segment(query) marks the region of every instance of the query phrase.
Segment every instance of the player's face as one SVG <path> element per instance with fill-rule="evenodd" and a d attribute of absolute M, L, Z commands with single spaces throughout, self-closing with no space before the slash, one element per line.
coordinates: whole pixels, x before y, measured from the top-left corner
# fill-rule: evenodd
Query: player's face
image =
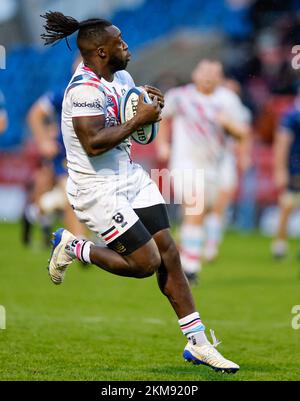
<path fill-rule="evenodd" d="M 106 30 L 109 34 L 109 64 L 113 73 L 117 71 L 126 69 L 128 63 L 130 59 L 131 54 L 128 50 L 128 44 L 123 40 L 121 32 L 116 26 L 109 26 Z"/>
<path fill-rule="evenodd" d="M 202 91 L 207 94 L 211 93 L 221 84 L 222 76 L 222 67 L 220 63 L 216 62 L 200 62 L 193 72 L 192 78 L 197 87 Z"/>

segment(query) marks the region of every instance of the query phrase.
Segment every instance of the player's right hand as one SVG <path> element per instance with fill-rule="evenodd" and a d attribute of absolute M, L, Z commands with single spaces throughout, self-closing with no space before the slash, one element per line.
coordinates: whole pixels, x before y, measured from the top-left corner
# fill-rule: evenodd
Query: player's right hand
<path fill-rule="evenodd" d="M 139 101 L 138 103 L 136 117 L 140 126 L 142 126 L 156 122 L 161 120 L 160 119 L 161 109 L 157 96 L 155 96 L 151 104 L 149 103 L 145 103 L 144 98 L 145 94 L 141 93 L 139 97 Z"/>

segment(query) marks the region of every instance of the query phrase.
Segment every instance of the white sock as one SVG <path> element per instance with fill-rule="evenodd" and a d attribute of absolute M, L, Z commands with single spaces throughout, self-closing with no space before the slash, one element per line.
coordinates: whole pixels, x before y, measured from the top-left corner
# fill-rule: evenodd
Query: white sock
<path fill-rule="evenodd" d="M 203 250 L 204 238 L 204 232 L 202 227 L 197 225 L 183 224 L 180 230 L 180 253 L 181 261 L 183 269 L 186 273 L 196 273 L 201 270 L 201 258 Z"/>
<path fill-rule="evenodd" d="M 183 333 L 193 345 L 200 345 L 209 344 L 209 342 L 205 334 L 205 327 L 202 322 L 201 320 L 198 312 L 195 312 L 185 317 L 178 320 L 181 329 Z"/>
<path fill-rule="evenodd" d="M 212 244 L 219 245 L 222 239 L 222 220 L 218 214 L 216 213 L 210 213 L 206 218 L 205 220 L 206 236 L 207 243 Z"/>
<path fill-rule="evenodd" d="M 90 256 L 90 249 L 92 245 L 94 245 L 91 241 L 75 239 L 67 244 L 65 249 L 68 254 L 75 259 L 76 258 L 81 261 L 85 263 L 91 263 Z"/>

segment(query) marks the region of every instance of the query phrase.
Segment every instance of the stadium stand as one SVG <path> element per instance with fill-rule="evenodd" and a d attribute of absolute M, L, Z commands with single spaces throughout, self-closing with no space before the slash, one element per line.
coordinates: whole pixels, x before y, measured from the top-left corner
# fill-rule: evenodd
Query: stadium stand
<path fill-rule="evenodd" d="M 242 38 L 248 35 L 251 29 L 250 25 L 245 23 L 247 12 L 246 8 L 234 9 L 225 4 L 222 8 L 216 6 L 217 0 L 206 1 L 202 0 L 196 1 L 192 0 L 180 1 L 176 7 L 172 7 L 172 1 L 148 0 L 143 2 L 135 9 L 123 9 L 115 14 L 112 19 L 115 24 L 121 28 L 124 37 L 134 51 L 155 39 L 168 35 L 177 30 L 185 28 L 197 28 L 203 30 L 219 30 L 234 36 Z M 19 146 L 27 134 L 25 122 L 26 112 L 37 97 L 50 88 L 65 85 L 69 76 L 70 65 L 74 56 L 74 52 L 67 51 L 64 42 L 50 49 L 44 49 L 39 46 L 23 46 L 15 47 L 8 52 L 7 61 L 7 69 L 0 74 L 0 86 L 7 100 L 7 108 L 11 123 L 8 132 L 0 140 L 0 149 L 12 149 Z M 16 99 L 23 99 L 23 102 L 16 102 Z M 162 15 L 168 15 L 168 18 L 161 18 Z"/>
<path fill-rule="evenodd" d="M 271 186 L 266 193 L 263 179 L 257 183 L 256 201 L 262 203 L 273 203 L 277 197 L 271 182 L 272 162 L 272 136 L 278 115 L 287 96 L 293 95 L 293 91 L 299 82 L 299 74 L 289 70 L 290 58 L 288 50 L 295 33 L 300 37 L 295 18 L 299 6 L 297 2 L 290 0 L 276 10 L 269 10 L 267 6 L 258 1 L 210 0 L 192 0 L 178 1 L 175 8 L 172 0 L 115 0 L 105 9 L 100 7 L 104 2 L 99 3 L 99 12 L 112 19 L 113 23 L 120 27 L 126 40 L 135 55 L 129 67 L 138 84 L 146 82 L 157 82 L 171 72 L 175 81 L 177 77 L 187 81 L 190 71 L 200 57 L 218 56 L 224 59 L 228 72 L 242 83 L 244 100 L 254 114 L 254 123 L 256 139 L 254 143 L 255 169 L 270 181 Z M 44 48 L 39 44 L 25 44 L 36 42 L 40 32 L 36 32 L 31 41 L 29 33 L 23 35 L 19 20 L 15 19 L 9 35 L 20 39 L 14 41 L 22 44 L 11 46 L 7 49 L 6 70 L 0 70 L 0 88 L 5 96 L 10 125 L 6 133 L 0 137 L 0 151 L 5 152 L 3 159 L 7 161 L 7 152 L 21 158 L 23 145 L 30 136 L 26 122 L 26 115 L 33 102 L 45 91 L 65 86 L 70 76 L 70 67 L 76 55 L 75 37 L 71 38 L 70 43 L 73 51 L 69 51 L 63 42 L 51 48 Z M 144 159 L 149 166 L 155 163 L 153 148 L 144 149 L 138 148 L 133 149 L 137 159 Z M 56 2 L 30 0 L 37 8 L 37 16 L 47 8 L 54 6 Z M 273 21 L 274 32 L 263 32 L 266 22 Z M 151 59 L 155 59 L 156 76 L 151 65 Z M 177 63 L 179 54 L 186 63 Z M 77 18 L 81 19 L 89 17 L 85 7 L 86 15 Z M 274 107 L 274 93 L 278 107 Z M 289 6 L 293 13 L 286 13 Z M 19 32 L 16 36 L 16 26 L 19 26 Z M 71 14 L 73 10 L 62 10 Z M 12 43 L 6 38 L 7 44 Z M 41 26 L 39 18 L 37 25 Z M 263 166 L 259 160 L 264 160 Z"/>

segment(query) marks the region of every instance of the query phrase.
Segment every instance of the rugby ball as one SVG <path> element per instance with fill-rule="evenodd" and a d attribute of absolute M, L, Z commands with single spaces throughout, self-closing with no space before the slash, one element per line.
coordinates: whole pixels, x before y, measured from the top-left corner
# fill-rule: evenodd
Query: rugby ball
<path fill-rule="evenodd" d="M 144 100 L 147 104 L 152 102 L 147 92 L 142 88 L 138 87 L 134 87 L 129 89 L 121 99 L 120 108 L 120 117 L 121 123 L 128 121 L 133 118 L 136 114 L 139 97 L 141 93 L 145 93 Z M 152 142 L 156 136 L 159 128 L 159 123 L 158 122 L 146 125 L 134 132 L 131 136 L 134 141 L 140 144 L 144 145 L 148 144 Z"/>

